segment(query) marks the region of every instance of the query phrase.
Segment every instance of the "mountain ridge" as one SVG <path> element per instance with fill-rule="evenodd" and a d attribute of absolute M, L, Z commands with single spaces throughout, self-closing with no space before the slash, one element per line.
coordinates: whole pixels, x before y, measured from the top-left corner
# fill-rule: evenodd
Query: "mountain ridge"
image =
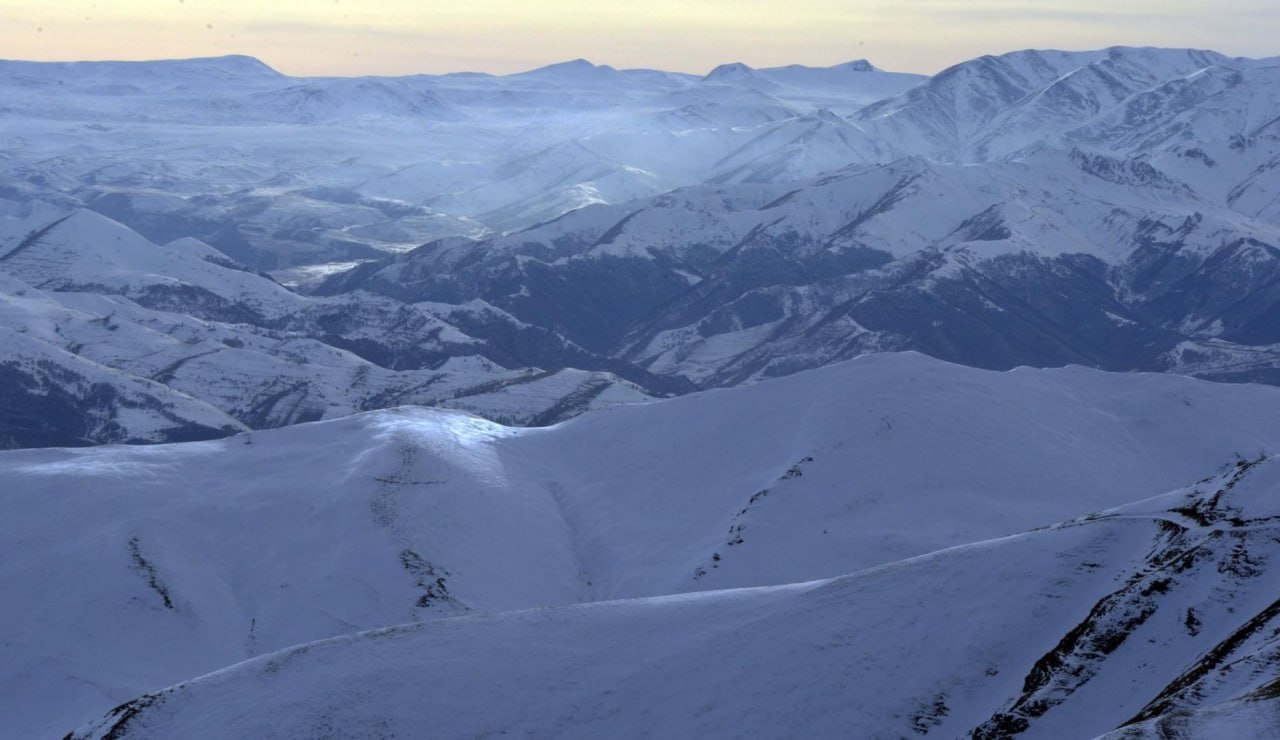
<path fill-rule="evenodd" d="M 404 407 L 193 444 L 0 452 L 1 505 L 25 514 L 0 518 L 5 580 L 16 602 L 48 604 L 53 593 L 80 606 L 0 613 L 10 634 L 27 636 L 6 690 L 30 722 L 64 734 L 70 726 L 53 726 L 74 704 L 95 715 L 139 695 L 256 655 L 347 632 L 440 617 L 619 599 L 774 585 L 838 576 L 1143 500 L 1275 448 L 1279 390 L 1263 386 L 1215 384 L 1167 375 L 1117 375 L 1086 369 L 982 371 L 911 354 L 874 356 L 756 385 L 598 411 L 543 430 L 507 428 L 458 411 Z M 91 645 L 65 635 L 99 635 Z M 180 637 L 188 650 L 167 648 Z"/>
<path fill-rule="evenodd" d="M 770 88 L 647 71 L 620 71 L 579 60 L 507 77 L 279 78 L 268 84 L 213 80 L 196 96 L 182 85 L 104 82 L 88 69 L 60 73 L 58 90 L 9 86 L 12 146 L 0 169 L 6 242 L 1 270 L 65 303 L 96 295 L 217 324 L 218 338 L 253 348 L 258 367 L 283 364 L 261 353 L 299 338 L 316 344 L 283 355 L 308 361 L 286 371 L 287 385 L 246 378 L 262 401 L 204 395 L 194 373 L 245 355 L 212 342 L 146 370 L 257 428 L 411 399 L 447 404 L 468 387 L 528 393 L 514 409 L 487 397 L 471 408 L 530 423 L 583 409 L 551 398 L 526 407 L 542 382 L 565 390 L 564 398 L 656 396 L 758 380 L 875 351 L 913 349 L 984 367 L 1081 363 L 1117 370 L 1162 370 L 1236 381 L 1280 381 L 1280 337 L 1275 331 L 1280 177 L 1280 78 L 1273 64 L 1193 50 L 1117 47 L 1089 52 L 1025 51 L 970 60 L 926 80 L 858 65 L 735 69 Z M 253 66 L 233 57 L 193 66 Z M 88 271 L 93 259 L 124 262 Z M 131 320 L 159 320 L 130 308 Z M 372 389 L 356 381 L 382 375 Z"/>

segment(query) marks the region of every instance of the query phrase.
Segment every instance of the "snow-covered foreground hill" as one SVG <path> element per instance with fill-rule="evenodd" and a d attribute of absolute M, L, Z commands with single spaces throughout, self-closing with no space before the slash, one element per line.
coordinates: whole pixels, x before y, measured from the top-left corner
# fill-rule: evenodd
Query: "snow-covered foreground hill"
<path fill-rule="evenodd" d="M 56 736 L 142 694 L 249 660 L 205 679 L 123 706 L 90 730 L 119 737 L 381 735 L 469 736 L 505 730 L 586 736 L 627 726 L 715 733 L 896 735 L 938 728 L 940 735 L 1025 721 L 1034 733 L 1075 725 L 1100 734 L 1141 713 L 1180 673 L 1226 644 L 1173 698 L 1206 705 L 1242 696 L 1273 674 L 1263 640 L 1265 620 L 1232 640 L 1273 598 L 1266 571 L 1277 469 L 1267 458 L 1280 444 L 1280 391 L 1266 386 L 1222 385 L 1165 375 L 1120 375 L 1075 368 L 994 373 L 906 354 L 874 356 L 752 386 L 600 411 L 550 428 L 515 430 L 452 411 L 403 408 L 194 444 L 0 452 L 0 584 L 6 591 L 3 711 L 18 736 Z M 1259 669 L 1247 678 L 1221 669 L 1247 656 Z M 1097 516 L 1087 516 L 1201 481 L 1194 488 Z M 416 622 L 428 623 L 310 645 L 315 641 Z"/>
<path fill-rule="evenodd" d="M 1278 553 L 1280 465 L 1269 460 L 1241 464 L 1190 489 L 1033 532 L 967 545 L 825 581 L 458 618 L 373 631 L 273 653 L 127 703 L 72 737 L 474 737 L 509 734 L 588 738 L 617 734 L 662 737 L 1091 737 L 1130 723 L 1149 721 L 1121 737 L 1272 737 L 1280 717 L 1280 656 L 1273 636 L 1280 623 L 1276 576 L 1265 569 Z M 1187 720 L 1182 707 L 1205 707 L 1208 718 Z"/>

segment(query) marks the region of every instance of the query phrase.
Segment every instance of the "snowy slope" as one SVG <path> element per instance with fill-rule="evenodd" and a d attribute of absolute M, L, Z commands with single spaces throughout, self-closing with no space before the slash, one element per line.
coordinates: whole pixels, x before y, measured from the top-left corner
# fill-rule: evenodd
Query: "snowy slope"
<path fill-rule="evenodd" d="M 213 248 L 192 238 L 158 246 L 119 224 L 87 210 L 66 212 L 32 203 L 0 221 L 0 329 L 30 335 L 46 345 L 13 344 L 6 359 L 30 369 L 47 362 L 46 352 L 73 355 L 103 367 L 103 385 L 146 386 L 206 402 L 228 416 L 211 428 L 267 428 L 407 403 L 442 404 L 475 410 L 510 423 L 544 423 L 592 408 L 649 398 L 642 388 L 602 371 L 547 372 L 524 366 L 502 346 L 469 337 L 425 307 L 408 306 L 386 298 L 360 294 L 320 299 L 297 295 L 265 277 L 243 269 Z M 98 442 L 166 438 L 126 418 L 118 406 L 95 407 L 72 383 L 68 375 L 64 410 L 48 398 L 44 412 L 68 427 L 63 443 L 82 438 Z M 101 415 L 104 426 L 86 434 L 67 414 L 76 409 Z M 30 446 L 49 442 L 8 437 L 4 446 Z M 24 417 L 37 413 L 41 402 L 31 396 Z M 34 387 L 57 386 L 56 375 L 36 382 Z M 6 422 L 19 423 L 16 410 L 6 415 Z M 486 356 L 517 365 L 511 370 Z M 578 363 L 591 364 L 581 351 Z"/>
<path fill-rule="evenodd" d="M 5 349 L 0 368 L 3 379 L 4 414 L 0 419 L 0 450 L 13 447 L 181 441 L 219 437 L 245 430 L 247 426 L 206 402 L 149 379 L 119 372 L 7 327 L 0 327 L 0 342 Z"/>
<path fill-rule="evenodd" d="M 211 262 L 203 255 L 156 246 L 125 226 L 90 211 L 77 210 L 52 220 L 5 219 L 0 269 L 20 280 L 43 289 L 124 294 L 136 298 L 154 294 L 160 303 L 177 293 L 195 292 L 183 306 L 189 312 L 199 314 L 202 299 L 209 302 L 207 310 L 213 313 L 237 310 L 275 316 L 294 310 L 294 296 L 263 276 Z M 205 286 L 216 286 L 211 292 Z"/>
<path fill-rule="evenodd" d="M 1233 163 L 1208 177 L 1223 197 L 1275 152 L 1227 157 L 1227 141 L 1252 142 L 1273 124 L 1275 61 L 1238 59 L 1207 51 L 1118 47 L 1090 52 L 1023 51 L 967 61 L 930 78 L 885 72 L 862 60 L 826 68 L 721 66 L 702 79 L 652 70 L 618 70 L 577 60 L 514 75 L 421 75 L 399 78 L 287 78 L 248 58 L 121 64 L 48 64 L 9 62 L 0 68 L 0 88 L 9 93 L 0 129 L 9 144 L 2 170 L 15 187 L 91 201 L 105 197 L 136 200 L 136 210 L 110 212 L 159 242 L 182 236 L 221 237 L 228 249 L 252 250 L 254 267 L 285 268 L 293 261 L 346 261 L 448 235 L 521 228 L 591 202 L 614 203 L 725 175 L 715 164 L 748 144 L 764 148 L 757 126 L 830 111 L 845 117 L 846 137 L 877 143 L 834 152 L 827 138 L 786 137 L 756 156 L 813 162 L 803 169 L 756 167 L 755 177 L 777 181 L 841 167 L 914 155 L 946 161 L 987 161 L 1055 147 L 1085 146 L 1128 156 L 1176 139 L 1174 155 L 1218 162 L 1252 158 L 1248 169 Z M 389 201 L 363 212 L 346 203 L 289 203 L 294 219 L 262 204 L 289 189 L 336 188 Z M 575 165 L 540 153 L 571 151 L 586 148 Z M 398 224 L 398 235 L 383 233 L 386 221 Z M 393 210 L 431 207 L 410 217 Z"/>
<path fill-rule="evenodd" d="M 101 208 L 158 241 L 193 235 L 236 249 L 252 248 L 254 267 L 283 268 L 293 261 L 340 261 L 419 243 L 438 236 L 526 226 L 591 202 L 616 202 L 702 181 L 712 174 L 706 167 L 752 138 L 737 128 L 749 121 L 775 121 L 824 107 L 845 112 L 917 81 L 913 75 L 895 75 L 855 64 L 826 69 L 781 69 L 777 98 L 741 84 L 700 84 L 695 77 L 650 70 L 619 70 L 578 60 L 510 76 L 454 75 L 393 78 L 287 78 L 245 57 L 156 63 L 64 65 L 14 62 L 0 68 L 0 89 L 8 93 L 1 130 L 10 146 L 0 174 L 48 199 L 53 193 L 74 193 L 84 204 L 107 198 Z M 289 189 L 334 188 L 385 199 L 383 216 L 342 203 L 290 203 L 294 219 L 260 204 Z M 587 147 L 577 167 L 539 153 L 573 150 Z M 384 220 L 398 223 L 403 239 L 389 238 L 377 230 Z M 413 220 L 393 210 L 432 209 Z M 556 198 L 545 198 L 548 187 L 562 191 Z"/>
<path fill-rule="evenodd" d="M 996 56 L 985 56 L 950 67 L 915 88 L 870 105 L 854 116 L 876 134 L 891 140 L 901 151 L 955 161 L 978 161 L 1053 141 L 1054 135 L 1121 106 L 1134 94 L 1211 67 L 1251 67 L 1254 60 L 1231 59 L 1211 51 L 1114 47 L 1092 52 L 1022 51 Z"/>
<path fill-rule="evenodd" d="M 678 375 L 705 385 L 729 384 L 815 366 L 882 349 L 917 349 L 951 360 L 987 367 L 1079 363 L 1123 370 L 1192 367 L 1167 358 L 1181 341 L 1223 340 L 1259 350 L 1280 341 L 1274 330 L 1280 235 L 1271 222 L 1246 216 L 1141 160 L 1074 150 L 1040 152 L 1021 160 L 956 167 L 912 157 L 884 165 L 848 167 L 818 178 L 781 183 L 751 182 L 694 187 L 616 206 L 594 205 L 520 232 L 476 241 L 442 240 L 331 279 L 323 290 L 335 293 L 362 289 L 409 301 L 486 301 L 533 325 L 550 327 L 579 345 L 620 357 L 661 375 Z M 779 137 L 823 138 L 847 148 L 838 119 L 791 120 L 762 135 L 763 148 L 746 148 L 724 163 L 727 179 L 753 180 L 757 171 L 804 166 L 802 158 L 767 159 Z M 1272 381 L 1276 356 L 1247 378 Z M 1201 362 L 1205 375 L 1228 372 Z"/>
<path fill-rule="evenodd" d="M 850 165 L 860 164 L 885 158 L 884 149 L 862 130 L 828 110 L 823 109 L 812 115 L 794 118 L 773 126 L 765 127 L 752 139 L 717 162 L 709 182 L 787 182 L 801 180 Z"/>
<path fill-rule="evenodd" d="M 431 734 L 458 737 L 517 732 L 578 738 L 633 731 L 666 736 L 861 736 L 1086 737 L 1181 710 L 1255 696 L 1254 712 L 1229 715 L 1241 736 L 1263 737 L 1275 716 L 1274 704 L 1258 705 L 1280 675 L 1272 632 L 1276 623 L 1275 578 L 1263 568 L 1275 556 L 1277 464 L 1263 458 L 1241 463 L 1186 490 L 1025 534 L 963 546 L 832 580 L 461 618 L 369 632 L 280 651 L 135 700 L 75 733 L 74 737 L 258 736 L 307 737 L 319 734 Z M 1162 737 L 1202 737 L 1195 725 L 1175 716 Z M 1198 729 L 1215 727 L 1212 713 Z M 962 624 L 966 639 L 953 639 Z"/>
<path fill-rule="evenodd" d="M 0 452 L 0 506 L 22 515 L 0 517 L 4 588 L 23 609 L 2 612 L 12 671 L 5 676 L 6 713 L 24 736 L 54 735 L 141 693 L 298 643 L 421 619 L 730 588 L 770 586 L 830 577 L 1042 525 L 1159 493 L 1276 446 L 1280 395 L 1269 387 L 1220 385 L 1169 376 L 1113 375 L 1080 369 L 994 373 L 955 366 L 915 355 L 883 355 L 754 386 L 602 411 L 548 429 L 512 430 L 456 412 L 402 409 L 188 445 Z M 718 610 L 722 595 L 676 601 Z M 538 615 L 488 619 L 492 624 L 542 622 Z M 1025 566 L 1036 584 L 1053 569 Z M 1145 538 L 1116 551 L 1141 554 Z"/>
<path fill-rule="evenodd" d="M 592 408 L 650 398 L 640 388 L 606 373 L 571 370 L 548 372 L 535 369 L 509 370 L 479 355 L 461 355 L 429 368 L 388 368 L 304 334 L 265 330 L 257 327 L 203 320 L 177 313 L 146 309 L 124 298 L 78 293 L 43 293 L 0 275 L 0 324 L 92 362 L 114 369 L 119 379 L 143 379 L 207 402 L 251 428 L 268 428 L 408 403 L 464 408 L 507 423 L 539 425 Z M 339 303 L 329 307 L 373 328 L 411 321 L 415 315 L 383 310 L 372 297 L 361 305 Z M 36 362 L 29 349 L 12 345 L 9 358 Z M 6 446 L 32 446 L 16 440 Z"/>

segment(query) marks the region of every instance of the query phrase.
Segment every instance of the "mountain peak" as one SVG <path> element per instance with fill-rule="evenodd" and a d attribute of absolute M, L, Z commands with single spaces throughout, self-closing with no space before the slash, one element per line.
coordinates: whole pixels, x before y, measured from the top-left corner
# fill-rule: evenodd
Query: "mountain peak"
<path fill-rule="evenodd" d="M 576 58 L 574 59 L 545 66 L 543 69 L 551 70 L 552 69 L 564 69 L 562 70 L 577 69 L 583 70 L 590 69 L 596 69 L 598 66 L 583 58 Z"/>
<path fill-rule="evenodd" d="M 174 79 L 211 78 L 230 80 L 248 80 L 254 78 L 273 78 L 284 77 L 281 73 L 255 57 L 244 55 L 227 55 L 225 56 L 145 60 L 135 61 L 83 61 L 53 62 L 10 60 L 0 61 L 0 70 L 19 70 L 24 73 L 65 79 L 69 76 L 94 78 L 155 80 L 170 77 Z"/>
<path fill-rule="evenodd" d="M 234 54 L 221 56 L 197 58 L 182 60 L 174 60 L 164 63 L 196 75 L 207 74 L 229 77 L 283 77 L 284 75 L 258 58 L 247 55 Z"/>
<path fill-rule="evenodd" d="M 740 62 L 720 64 L 703 78 L 704 81 L 722 81 L 751 79 L 755 77 L 755 71 L 752 67 Z"/>
<path fill-rule="evenodd" d="M 555 63 L 530 70 L 519 74 L 524 75 L 575 75 L 609 73 L 616 71 L 613 67 L 606 65 L 597 65 L 583 58 L 577 58 L 571 60 Z"/>

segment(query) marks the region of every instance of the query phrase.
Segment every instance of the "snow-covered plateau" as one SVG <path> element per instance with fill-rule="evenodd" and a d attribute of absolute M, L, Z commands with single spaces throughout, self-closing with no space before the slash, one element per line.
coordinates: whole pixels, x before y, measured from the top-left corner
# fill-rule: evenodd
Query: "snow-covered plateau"
<path fill-rule="evenodd" d="M 1280 59 L 1243 59 L 1202 50 L 1118 47 L 1087 52 L 1023 51 L 971 60 L 930 76 L 885 72 L 863 59 L 830 67 L 721 65 L 703 76 L 567 62 L 516 74 L 295 79 L 247 57 L 142 62 L 0 63 L 0 736 L 20 738 L 813 737 L 1280 738 L 1280 574 L 1268 576 L 1280 531 Z"/>

